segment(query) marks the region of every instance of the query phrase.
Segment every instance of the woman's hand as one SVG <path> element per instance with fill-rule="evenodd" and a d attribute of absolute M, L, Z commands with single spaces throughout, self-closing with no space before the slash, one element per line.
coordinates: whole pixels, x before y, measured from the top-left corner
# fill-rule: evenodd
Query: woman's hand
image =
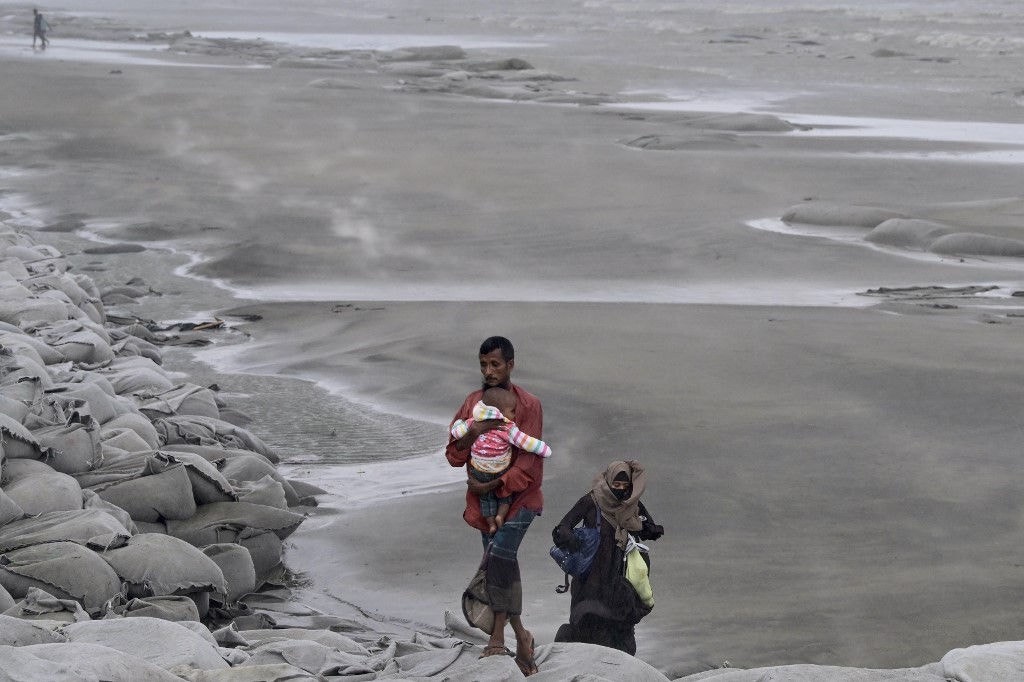
<path fill-rule="evenodd" d="M 640 539 L 654 541 L 660 538 L 664 533 L 664 528 L 660 524 L 656 524 L 646 519 L 644 519 L 639 535 Z"/>
<path fill-rule="evenodd" d="M 552 532 L 552 538 L 555 545 L 564 550 L 572 552 L 578 551 L 581 548 L 579 540 L 573 531 L 562 526 L 556 526 Z"/>

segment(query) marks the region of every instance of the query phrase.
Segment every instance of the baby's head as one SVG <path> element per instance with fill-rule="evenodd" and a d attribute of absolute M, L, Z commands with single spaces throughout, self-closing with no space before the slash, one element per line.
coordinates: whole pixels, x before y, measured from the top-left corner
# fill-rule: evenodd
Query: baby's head
<path fill-rule="evenodd" d="M 507 389 L 496 387 L 492 387 L 484 391 L 482 400 L 486 405 L 497 408 L 502 414 L 506 418 L 514 421 L 517 401 L 515 394 Z"/>

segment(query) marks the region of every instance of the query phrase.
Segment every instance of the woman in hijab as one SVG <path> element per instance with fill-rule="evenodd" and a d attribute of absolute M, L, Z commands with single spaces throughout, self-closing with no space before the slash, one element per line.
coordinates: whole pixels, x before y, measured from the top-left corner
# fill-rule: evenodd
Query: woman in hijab
<path fill-rule="evenodd" d="M 569 623 L 559 628 L 554 641 L 591 643 L 618 649 L 632 655 L 636 653 L 635 624 L 652 610 L 644 605 L 625 576 L 625 554 L 631 537 L 641 540 L 657 540 L 665 530 L 656 524 L 640 499 L 645 490 L 647 477 L 641 465 L 635 461 L 615 461 L 596 477 L 591 490 L 581 498 L 552 531 L 553 542 L 563 549 L 576 550 L 577 541 L 572 531 L 581 521 L 586 528 L 600 527 L 600 540 L 595 558 L 588 573 L 583 577 L 573 579 L 571 586 L 571 606 Z"/>

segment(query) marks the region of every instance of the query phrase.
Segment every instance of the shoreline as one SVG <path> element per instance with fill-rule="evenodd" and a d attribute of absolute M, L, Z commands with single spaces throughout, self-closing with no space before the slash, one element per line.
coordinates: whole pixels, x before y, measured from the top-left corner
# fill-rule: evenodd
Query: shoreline
<path fill-rule="evenodd" d="M 335 609 L 328 609 L 327 613 L 344 613 L 361 618 L 365 627 L 378 628 L 377 632 L 389 632 L 398 637 L 408 636 L 409 632 L 428 630 L 439 636 L 443 631 L 440 625 L 429 626 L 429 620 L 399 615 L 367 606 L 371 602 L 379 587 L 367 591 L 356 587 L 350 591 L 362 599 L 350 597 L 347 593 L 338 594 L 330 590 L 328 581 L 318 581 L 315 573 L 311 572 L 313 583 L 307 588 L 300 588 L 299 593 L 302 600 L 319 607 L 333 605 Z M 339 513 L 348 518 L 348 524 L 359 523 L 359 519 L 367 514 L 379 517 L 379 512 L 371 508 L 340 510 L 329 503 L 325 508 L 326 516 L 322 517 L 326 525 L 319 527 L 314 524 L 310 528 L 310 533 L 306 537 L 301 531 L 291 540 L 301 547 L 305 542 L 308 547 L 324 542 L 324 531 L 334 536 Z M 296 563 L 302 571 L 304 563 L 311 560 L 321 572 L 325 570 L 332 572 L 334 582 L 340 581 L 344 584 L 355 577 L 357 585 L 361 583 L 368 585 L 372 582 L 357 578 L 359 573 L 351 573 L 352 567 L 345 571 L 335 573 L 343 564 L 336 563 L 324 564 L 316 558 L 324 555 L 322 543 L 320 551 L 314 551 L 293 556 L 294 552 L 290 552 L 286 559 L 289 565 Z M 680 661 L 675 653 L 668 659 L 660 661 L 661 669 L 674 670 L 685 675 L 694 672 L 696 668 L 707 668 L 709 664 L 706 659 L 701 664 L 702 657 Z M 400 506 L 393 509 L 393 513 L 397 515 L 395 520 L 383 523 L 385 527 L 397 528 L 402 525 L 400 519 L 407 518 L 409 507 Z M 373 541 L 366 534 L 371 530 L 367 528 L 355 532 L 364 539 L 351 545 L 364 548 L 371 545 Z M 910 674 L 919 675 L 922 680 L 928 679 L 938 669 L 932 664 Z M 807 674 L 826 674 L 829 669 L 818 666 L 804 667 Z M 422 587 L 416 587 L 406 596 L 414 598 L 422 597 L 423 591 Z M 461 496 L 445 494 L 449 504 L 454 496 L 455 507 L 461 507 Z M 538 595 L 534 594 L 529 600 L 530 608 L 535 611 L 538 607 Z M 544 584 L 542 579 L 534 579 L 531 592 L 540 592 L 539 587 Z M 737 674 L 738 670 L 727 668 L 719 668 L 721 674 Z M 753 675 L 759 675 L 764 669 L 754 669 L 746 671 Z M 539 623 L 534 630 L 539 633 L 544 632 L 545 626 Z M 549 596 L 540 600 L 552 603 L 555 601 Z M 532 544 L 536 544 L 538 537 L 532 537 Z M 770 668 L 782 672 L 787 668 Z M 461 520 L 456 519 L 455 526 L 461 525 Z M 987 651 L 986 647 L 980 647 L 979 652 Z M 709 308 L 707 313 L 713 313 L 715 308 Z M 722 665 L 725 661 L 716 661 L 716 665 Z M 134 254 L 127 254 L 128 259 L 134 258 Z M 553 652 L 557 651 L 548 647 L 546 651 Z M 397 598 L 402 599 L 402 595 L 398 593 Z M 817 314 L 827 314 L 823 310 Z M 363 570 L 369 566 L 364 563 Z M 543 544 L 544 540 L 540 538 L 539 542 Z M 641 630 L 647 629 L 641 624 Z M 989 654 L 982 653 L 983 658 Z M 851 669 L 850 674 L 857 672 Z M 704 675 L 712 673 L 708 670 Z M 792 314 L 798 311 L 788 311 Z M 379 566 L 377 572 L 379 577 Z"/>
<path fill-rule="evenodd" d="M 637 452 L 659 475 L 650 508 L 671 531 L 655 548 L 657 609 L 639 628 L 642 658 L 666 669 L 782 663 L 900 665 L 938 660 L 954 646 L 1017 639 L 1018 625 L 1006 606 L 1018 593 L 1016 473 L 1019 315 L 1010 272 L 973 257 L 879 253 L 862 226 L 849 230 L 861 249 L 837 248 L 832 225 L 812 226 L 805 240 L 754 231 L 742 221 L 833 200 L 841 219 L 859 218 L 861 201 L 969 230 L 1019 228 L 1014 201 L 996 201 L 1020 192 L 1013 166 L 935 160 L 965 150 L 933 140 L 870 142 L 878 158 L 856 155 L 864 140 L 811 140 L 776 134 L 740 115 L 724 124 L 690 112 L 650 115 L 598 113 L 587 104 L 605 100 L 602 80 L 546 81 L 536 68 L 529 85 L 573 105 L 542 107 L 487 96 L 518 97 L 525 89 L 513 69 L 466 77 L 446 59 L 380 60 L 371 74 L 360 55 L 312 55 L 247 43 L 237 47 L 199 40 L 181 60 L 262 60 L 273 68 L 184 75 L 157 70 L 38 62 L 11 67 L 12 81 L 60 86 L 31 90 L 11 129 L 39 138 L 8 143 L 9 160 L 33 164 L 35 175 L 9 184 L 36 189 L 39 204 L 101 222 L 109 215 L 138 215 L 113 227 L 111 241 L 153 246 L 145 237 L 165 235 L 183 250 L 77 256 L 88 273 L 122 284 L 139 272 L 160 292 L 137 305 L 160 320 L 187 313 L 264 312 L 262 321 L 230 326 L 257 341 L 236 347 L 239 366 L 324 382 L 238 375 L 239 394 L 256 406 L 260 427 L 277 432 L 305 471 L 319 476 L 317 452 L 336 452 L 360 462 L 397 458 L 376 468 L 387 481 L 399 469 L 398 503 L 355 508 L 339 497 L 292 540 L 314 582 L 310 597 L 399 621 L 435 622 L 454 607 L 480 547 L 463 522 L 456 480 L 403 496 L 433 475 L 405 456 L 431 440 L 475 381 L 474 344 L 494 331 L 512 337 L 522 355 L 516 379 L 545 399 L 548 440 L 559 444 L 546 476 L 547 507 L 523 550 L 530 623 L 547 642 L 568 608 L 554 594 L 546 531 L 604 461 Z M 364 298 L 285 303 L 235 299 L 213 285 L 231 280 L 250 293 L 288 287 L 307 269 L 311 279 L 342 273 L 363 284 Z M 846 44 L 816 46 L 784 56 L 795 79 L 814 61 L 856 71 L 902 63 L 967 79 L 975 62 L 946 66 L 910 57 L 835 59 Z M 799 100 L 835 114 L 891 113 L 922 121 L 917 103 L 895 103 L 872 91 L 861 104 L 827 91 Z M 597 298 L 650 298 L 661 280 L 710 299 L 732 284 L 737 305 L 563 301 L 588 286 Z M 494 254 L 511 262 L 504 300 L 480 306 L 493 292 L 441 277 Z M 778 43 L 769 31 L 764 38 L 717 44 L 718 32 L 685 43 L 729 67 Z M 785 295 L 821 289 L 824 281 L 838 291 L 888 290 L 858 307 L 777 306 Z M 1001 120 L 1016 110 L 990 92 L 958 96 L 976 120 Z M 450 300 L 390 300 L 392 292 L 448 291 Z M 381 407 L 378 413 L 331 404 L 327 389 L 341 391 L 340 402 Z M 959 109 L 952 94 L 935 98 L 934 115 Z M 663 149 L 630 146 L 643 134 L 658 137 Z M 171 353 L 183 367 L 202 364 L 185 349 Z M 409 423 L 392 427 L 386 416 L 408 410 Z M 485 268 L 461 272 L 463 281 L 485 280 Z M 478 66 L 485 55 L 473 53 L 456 64 Z"/>

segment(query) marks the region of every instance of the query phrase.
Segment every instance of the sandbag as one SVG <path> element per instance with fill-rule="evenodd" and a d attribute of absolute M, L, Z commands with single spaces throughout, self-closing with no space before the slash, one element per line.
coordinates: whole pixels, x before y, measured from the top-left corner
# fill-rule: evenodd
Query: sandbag
<path fill-rule="evenodd" d="M 45 391 L 37 400 L 32 403 L 25 418 L 21 421 L 29 430 L 34 431 L 41 428 L 57 425 L 64 426 L 73 423 L 84 423 L 92 419 L 88 404 L 85 400 L 64 394 L 60 392 Z"/>
<path fill-rule="evenodd" d="M 69 319 L 70 313 L 66 304 L 59 301 L 36 296 L 27 295 L 22 297 L 0 297 L 0 320 L 16 326 L 23 324 L 41 321 L 52 322 Z"/>
<path fill-rule="evenodd" d="M 99 553 L 102 557 L 127 584 L 129 597 L 139 597 L 170 595 L 212 591 L 218 594 L 226 594 L 228 590 L 224 575 L 217 563 L 197 548 L 179 539 L 168 535 L 147 533 L 133 536 L 124 546 Z"/>
<path fill-rule="evenodd" d="M 65 642 L 67 638 L 47 626 L 32 621 L 18 618 L 0 613 L 0 646 L 25 646 L 37 644 Z M 0 606 L 0 611 L 6 610 Z"/>
<path fill-rule="evenodd" d="M 4 383 L 0 384 L 0 394 L 10 399 L 20 401 L 29 404 L 34 403 L 42 393 L 43 390 L 40 379 L 27 378 L 23 378 L 11 383 Z"/>
<path fill-rule="evenodd" d="M 263 455 L 273 462 L 278 462 L 279 458 L 264 441 L 248 430 L 218 419 L 189 415 L 177 415 L 152 420 L 164 443 L 182 443 L 204 445 L 213 445 L 219 443 L 227 447 L 254 451 Z"/>
<path fill-rule="evenodd" d="M 313 641 L 301 640 L 294 641 L 280 640 L 256 646 L 249 650 L 251 658 L 247 664 L 258 665 L 267 665 L 285 663 L 298 667 L 317 677 L 359 675 L 375 675 L 376 671 L 369 663 L 366 656 L 359 656 L 343 652 Z"/>
<path fill-rule="evenodd" d="M 268 463 L 273 463 L 269 458 L 261 454 L 248 450 L 226 447 L 220 443 L 206 445 L 181 443 L 167 443 L 161 449 L 165 451 L 182 451 L 197 454 L 207 460 L 216 464 L 221 467 L 225 461 L 238 457 L 246 457 L 253 456 L 263 460 Z"/>
<path fill-rule="evenodd" d="M 111 603 L 110 612 L 125 617 L 149 617 L 176 622 L 191 621 L 199 621 L 200 615 L 195 602 L 187 596 L 168 595 L 146 597 L 114 599 Z"/>
<path fill-rule="evenodd" d="M 156 453 L 149 450 L 138 452 L 126 452 L 112 449 L 120 454 L 109 456 L 105 452 L 102 466 L 92 470 L 75 474 L 74 477 L 83 488 L 94 488 L 101 485 L 114 483 L 146 475 L 149 461 Z"/>
<path fill-rule="evenodd" d="M 134 430 L 129 428 L 105 428 L 100 429 L 100 450 L 102 456 L 111 448 L 123 453 L 148 451 L 155 449 Z"/>
<path fill-rule="evenodd" d="M 19 520 L 25 516 L 24 512 L 20 505 L 7 494 L 4 490 L 0 489 L 0 527 L 1 527 L 12 521 Z"/>
<path fill-rule="evenodd" d="M 100 303 L 99 298 L 93 296 L 83 288 L 77 279 L 67 273 L 46 273 L 33 275 L 22 280 L 22 284 L 29 290 L 37 293 L 48 290 L 58 290 L 64 293 L 73 304 L 88 314 L 90 308 L 95 309 L 96 304 Z M 102 323 L 102 318 L 93 320 L 98 323 Z"/>
<path fill-rule="evenodd" d="M 93 551 L 74 542 L 49 542 L 4 552 L 0 557 L 0 584 L 15 598 L 24 597 L 30 587 L 37 587 L 59 598 L 68 598 L 81 602 L 86 611 L 92 613 L 99 612 L 105 602 L 121 592 L 121 582 L 114 570 Z"/>
<path fill-rule="evenodd" d="M 61 267 L 55 262 L 61 259 L 62 255 L 55 247 L 45 244 L 38 244 L 26 233 L 19 232 L 12 236 L 7 244 L 1 248 L 4 256 L 15 257 L 21 260 L 30 273 L 45 272 L 64 272 L 66 268 Z M 46 267 L 39 269 L 40 261 L 45 262 Z"/>
<path fill-rule="evenodd" d="M 139 617 L 91 621 L 71 624 L 63 629 L 70 643 L 89 643 L 110 647 L 168 670 L 178 666 L 184 666 L 202 669 L 220 669 L 230 667 L 220 655 L 216 647 L 188 628 L 177 623 L 156 618 Z"/>
<path fill-rule="evenodd" d="M 101 546 L 121 545 L 132 535 L 113 515 L 101 509 L 78 509 L 76 510 L 49 512 L 13 521 L 0 528 L 0 552 L 12 550 L 33 545 L 54 542 L 73 542 L 84 545 Z"/>
<path fill-rule="evenodd" d="M 208 388 L 192 384 L 178 384 L 170 390 L 158 393 L 150 393 L 144 392 L 135 395 L 138 402 L 139 411 L 151 419 L 177 415 L 185 415 L 206 417 L 219 420 L 219 409 L 214 392 Z"/>
<path fill-rule="evenodd" d="M 185 679 L 189 682 L 307 682 L 317 679 L 302 669 L 286 664 L 251 665 L 247 663 L 238 665 L 226 670 L 196 670 L 185 673 Z"/>
<path fill-rule="evenodd" d="M 1024 641 L 1003 641 L 976 645 L 950 650 L 940 660 L 942 679 L 969 682 L 981 682 L 1019 679 L 1024 669 Z"/>
<path fill-rule="evenodd" d="M 273 532 L 267 531 L 262 533 L 258 533 L 238 539 L 238 543 L 248 550 L 253 562 L 255 572 L 257 589 L 261 588 L 272 576 L 276 575 L 282 565 L 283 547 L 282 540 Z"/>
<path fill-rule="evenodd" d="M 15 600 L 6 589 L 0 587 L 0 614 L 1 614 L 11 608 L 15 605 Z"/>
<path fill-rule="evenodd" d="M 167 372 L 150 359 L 142 356 L 131 356 L 115 359 L 106 366 L 94 370 L 109 381 L 117 395 L 123 396 L 145 391 L 163 392 L 171 389 L 174 385 L 168 376 Z"/>
<path fill-rule="evenodd" d="M 286 479 L 288 483 L 292 488 L 297 497 L 298 506 L 317 506 L 316 496 L 326 495 L 327 491 L 320 487 L 306 481 L 297 479 Z"/>
<path fill-rule="evenodd" d="M 65 425 L 56 425 L 35 430 L 33 433 L 44 450 L 44 461 L 56 471 L 67 474 L 80 473 L 102 465 L 99 426 L 90 418 L 83 423 L 72 423 Z"/>
<path fill-rule="evenodd" d="M 45 463 L 36 460 L 24 459 L 15 459 L 5 461 L 3 491 L 28 515 L 36 515 L 63 511 L 82 509 L 82 488 L 72 476 L 55 471 Z"/>
<path fill-rule="evenodd" d="M 109 445 L 101 439 L 100 447 L 103 458 L 104 464 L 119 462 L 132 453 L 127 450 Z"/>
<path fill-rule="evenodd" d="M 127 512 L 121 508 L 103 499 L 92 490 L 83 489 L 82 493 L 83 501 L 83 509 L 94 509 L 103 511 L 113 517 L 133 535 L 139 532 L 137 525 Z"/>
<path fill-rule="evenodd" d="M 9 334 L 5 335 L 0 335 L 0 348 L 12 358 L 22 357 L 30 359 L 39 366 L 43 366 L 51 363 L 45 362 L 42 356 L 33 344 L 18 340 L 16 334 Z M 48 357 L 53 357 L 53 353 L 48 353 Z M 26 335 L 22 335 L 23 338 L 31 338 Z"/>
<path fill-rule="evenodd" d="M 36 354 L 41 364 L 48 366 L 66 362 L 67 358 L 57 350 L 36 337 L 28 334 L 3 331 L 0 335 L 0 346 L 8 347 L 16 349 L 30 349 Z"/>
<path fill-rule="evenodd" d="M 325 630 L 298 628 L 276 628 L 272 629 L 243 630 L 240 634 L 254 647 L 270 643 L 291 642 L 312 642 L 344 653 L 365 656 L 369 656 L 369 651 L 365 647 L 346 635 L 329 630 Z"/>
<path fill-rule="evenodd" d="M 166 525 L 163 521 L 157 522 L 142 522 L 140 521 L 136 523 L 139 534 L 153 533 L 160 534 L 167 534 Z"/>
<path fill-rule="evenodd" d="M 232 542 L 265 531 L 272 531 L 282 540 L 292 533 L 305 519 L 304 515 L 276 508 L 240 502 L 219 502 L 200 506 L 192 517 L 181 520 L 166 520 L 168 533 L 197 546 L 202 546 L 223 542 Z"/>
<path fill-rule="evenodd" d="M 116 397 L 106 392 L 102 383 L 96 382 L 56 382 L 46 393 L 84 400 L 89 407 L 89 413 L 101 424 L 105 424 L 120 414 L 125 409 L 118 406 Z"/>
<path fill-rule="evenodd" d="M 29 404 L 23 401 L 15 399 L 0 393 L 0 414 L 8 416 L 16 422 L 23 424 L 25 418 L 29 412 Z"/>
<path fill-rule="evenodd" d="M 94 486 L 91 488 L 105 500 L 122 508 L 129 513 L 133 520 L 151 522 L 174 519 L 188 519 L 196 512 L 196 506 L 190 480 L 185 467 L 179 463 L 168 466 L 151 457 L 144 475 L 112 483 Z"/>
<path fill-rule="evenodd" d="M 253 560 L 249 550 L 240 545 L 227 543 L 219 543 L 204 547 L 201 551 L 219 566 L 226 581 L 226 603 L 233 603 L 244 595 L 256 590 L 256 574 Z"/>
<path fill-rule="evenodd" d="M 15 353 L 11 348 L 0 348 L 0 380 L 5 384 L 10 384 L 22 379 L 28 379 L 37 380 L 44 389 L 52 385 L 53 379 L 45 366 L 28 355 L 23 353 Z"/>
<path fill-rule="evenodd" d="M 201 505 L 224 501 L 233 501 L 237 498 L 231 483 L 221 473 L 215 464 L 198 455 L 187 452 L 160 452 L 159 456 L 181 463 L 185 466 L 192 485 L 193 495 L 197 505 Z"/>
<path fill-rule="evenodd" d="M 38 337 L 59 352 L 68 360 L 76 363 L 93 364 L 110 362 L 115 357 L 107 339 L 102 338 L 105 334 L 100 334 L 77 321 L 68 321 L 62 323 L 39 327 L 34 330 Z"/>
<path fill-rule="evenodd" d="M 21 282 L 30 277 L 30 274 L 24 264 L 20 259 L 10 256 L 5 256 L 0 259 L 0 270 L 4 275 L 4 282 L 11 282 L 12 277 L 14 281 Z"/>
<path fill-rule="evenodd" d="M 162 355 L 158 346 L 121 330 L 111 330 L 110 334 L 114 342 L 110 345 L 115 354 L 121 357 L 131 355 L 141 356 L 150 359 L 156 364 L 162 364 Z"/>
<path fill-rule="evenodd" d="M 110 420 L 104 423 L 105 428 L 128 428 L 136 432 L 148 445 L 149 449 L 158 449 L 161 444 L 158 432 L 147 417 L 141 413 L 126 408 L 123 412 Z"/>
<path fill-rule="evenodd" d="M 95 281 L 89 275 L 74 272 L 69 273 L 72 278 L 86 293 L 90 299 L 95 299 L 97 300 L 101 298 L 101 293 Z"/>
<path fill-rule="evenodd" d="M 39 459 L 42 455 L 42 449 L 36 437 L 25 427 L 19 422 L 4 414 L 0 414 L 0 439 L 2 439 L 4 455 L 9 459 Z"/>
<path fill-rule="evenodd" d="M 267 474 L 258 480 L 235 485 L 235 490 L 239 501 L 285 509 L 289 507 L 283 485 Z"/>
<path fill-rule="evenodd" d="M 90 616 L 85 611 L 79 601 L 69 598 L 59 598 L 37 587 L 30 587 L 25 597 L 4 611 L 3 615 L 11 616 L 19 619 L 35 621 L 48 626 L 65 623 L 89 620 Z"/>
<path fill-rule="evenodd" d="M 242 484 L 254 482 L 268 476 L 281 484 L 288 506 L 297 506 L 300 499 L 286 478 L 279 473 L 272 463 L 264 457 L 253 454 L 242 453 L 224 460 L 220 467 L 220 471 L 233 486 L 238 487 Z"/>
<path fill-rule="evenodd" d="M 5 660 L 4 671 L 14 680 L 45 680 L 49 682 L 81 682 L 85 680 L 100 680 L 107 682 L 181 682 L 181 678 L 162 668 L 123 651 L 101 645 L 71 642 L 55 644 L 40 644 L 22 647 L 0 647 L 0 660 Z"/>

